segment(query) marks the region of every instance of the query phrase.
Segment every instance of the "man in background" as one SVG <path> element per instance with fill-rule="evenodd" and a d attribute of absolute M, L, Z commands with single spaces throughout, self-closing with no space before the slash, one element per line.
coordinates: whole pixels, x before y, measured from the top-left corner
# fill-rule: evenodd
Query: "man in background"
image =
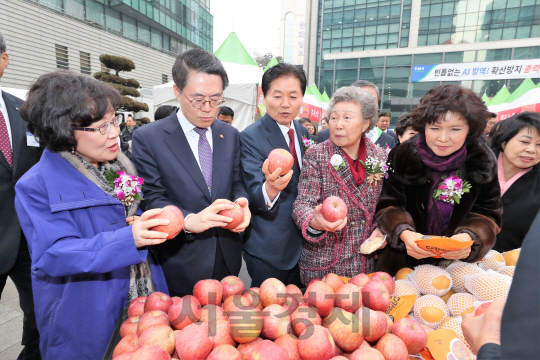
<path fill-rule="evenodd" d="M 133 116 L 131 114 L 127 116 L 126 121 L 126 127 L 123 129 L 121 134 L 123 142 L 128 144 L 129 146 L 128 150 L 123 153 L 130 159 L 131 159 L 132 149 L 132 141 L 133 133 L 139 126 L 136 122 Z"/>
<path fill-rule="evenodd" d="M 231 108 L 226 106 L 222 106 L 217 117 L 217 119 L 230 125 L 232 125 L 232 124 L 234 120 L 234 112 Z"/>
<path fill-rule="evenodd" d="M 481 141 L 482 139 L 485 143 L 489 142 L 487 140 L 492 128 L 497 122 L 497 114 L 492 112 L 488 112 L 488 120 L 485 128 L 481 136 Z"/>
<path fill-rule="evenodd" d="M 310 140 L 316 141 L 317 139 L 318 138 L 314 135 L 315 129 L 309 118 L 304 118 L 306 117 L 298 119 L 298 122 L 307 129 L 309 134 Z"/>
<path fill-rule="evenodd" d="M 382 132 L 387 134 L 393 137 L 396 141 L 397 143 L 397 136 L 392 130 L 388 130 L 391 122 L 391 115 L 389 112 L 383 111 L 378 114 L 378 119 L 377 126 Z"/>
<path fill-rule="evenodd" d="M 154 121 L 160 120 L 167 117 L 173 113 L 175 110 L 176 112 L 177 107 L 169 105 L 163 105 L 159 107 L 158 108 L 154 114 Z"/>

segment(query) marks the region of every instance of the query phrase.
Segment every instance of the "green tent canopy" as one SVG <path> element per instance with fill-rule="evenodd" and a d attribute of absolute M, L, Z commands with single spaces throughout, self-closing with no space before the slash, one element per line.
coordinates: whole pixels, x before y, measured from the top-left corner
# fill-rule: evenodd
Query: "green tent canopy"
<path fill-rule="evenodd" d="M 506 100 L 511 96 L 510 93 L 507 88 L 505 84 L 503 86 L 491 100 L 489 104 L 490 106 L 499 105 L 504 103 L 508 101 Z"/>
<path fill-rule="evenodd" d="M 314 83 L 310 89 L 312 94 L 321 102 L 325 102 L 324 98 L 323 97 L 318 89 Z"/>
<path fill-rule="evenodd" d="M 486 94 L 485 92 L 481 98 L 487 107 L 489 105 L 490 101 L 489 97 Z"/>
<path fill-rule="evenodd" d="M 220 61 L 225 62 L 238 64 L 243 65 L 251 65 L 258 66 L 258 65 L 249 54 L 245 49 L 235 32 L 231 32 L 227 38 L 214 54 Z"/>
<path fill-rule="evenodd" d="M 511 103 L 535 87 L 535 85 L 533 81 L 529 78 L 526 78 L 522 83 L 511 95 L 511 96 L 504 102 Z"/>
<path fill-rule="evenodd" d="M 265 72 L 270 68 L 278 64 L 279 63 L 277 59 L 274 56 L 269 62 L 265 68 L 264 67 L 264 72 Z"/>
<path fill-rule="evenodd" d="M 540 88 L 540 82 L 534 87 L 536 88 Z"/>
<path fill-rule="evenodd" d="M 309 87 L 307 85 L 306 87 L 304 96 L 305 95 L 312 95 L 312 93 Z"/>
<path fill-rule="evenodd" d="M 326 92 L 325 90 L 322 95 L 322 96 L 324 100 L 324 102 L 328 102 L 329 104 L 330 100 L 330 99 L 327 93 Z"/>

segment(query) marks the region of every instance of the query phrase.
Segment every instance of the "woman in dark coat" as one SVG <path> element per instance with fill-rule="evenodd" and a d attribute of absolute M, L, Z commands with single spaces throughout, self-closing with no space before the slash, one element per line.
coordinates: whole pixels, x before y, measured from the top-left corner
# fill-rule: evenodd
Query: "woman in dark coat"
<path fill-rule="evenodd" d="M 444 254 L 442 258 L 470 262 L 478 261 L 493 247 L 501 225 L 502 208 L 495 156 L 486 145 L 477 140 L 485 127 L 487 109 L 480 98 L 471 91 L 456 85 L 441 85 L 433 88 L 421 99 L 419 104 L 411 113 L 413 127 L 419 134 L 392 150 L 389 155 L 390 170 L 384 184 L 375 215 L 380 230 L 387 235 L 388 246 L 380 253 L 376 268 L 394 275 L 400 268 L 438 262 L 432 253 L 418 247 L 414 241 L 425 235 L 444 236 L 461 241 L 474 241 L 473 246 Z M 454 187 L 454 191 L 450 192 L 451 188 L 443 190 L 443 183 Z"/>
<path fill-rule="evenodd" d="M 540 114 L 535 112 L 524 112 L 502 121 L 490 137 L 492 149 L 498 159 L 498 179 L 500 184 L 504 211 L 503 211 L 501 232 L 497 236 L 497 240 L 494 249 L 500 252 L 512 250 L 520 247 L 540 208 Z"/>

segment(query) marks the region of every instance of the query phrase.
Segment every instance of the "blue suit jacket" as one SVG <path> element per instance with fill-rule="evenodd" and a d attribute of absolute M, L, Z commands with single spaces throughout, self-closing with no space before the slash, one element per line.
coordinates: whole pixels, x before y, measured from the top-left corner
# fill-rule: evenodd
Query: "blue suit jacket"
<path fill-rule="evenodd" d="M 267 207 L 261 190 L 266 180 L 262 170 L 262 165 L 272 150 L 278 148 L 289 149 L 283 134 L 275 121 L 270 116 L 266 115 L 255 123 L 247 127 L 240 135 L 240 140 L 242 148 L 242 164 L 244 181 L 250 195 L 250 208 L 252 212 L 251 223 L 245 234 L 244 251 L 262 260 L 278 270 L 288 270 L 296 266 L 301 254 L 303 236 L 292 219 L 292 207 L 297 195 L 297 189 L 300 173 L 296 165 L 292 166 L 294 173 L 287 187 L 281 192 L 278 200 L 270 211 Z M 310 138 L 307 129 L 294 120 L 293 122 L 301 148 L 301 163 L 304 155 L 303 143 L 301 137 Z"/>
<path fill-rule="evenodd" d="M 170 116 L 157 122 L 146 125 L 133 132 L 132 153 L 132 160 L 139 174 L 144 180 L 143 189 L 145 199 L 141 204 L 145 210 L 173 205 L 179 207 L 185 216 L 202 211 L 217 199 L 227 199 L 234 201 L 241 197 L 249 198 L 243 183 L 241 174 L 239 132 L 234 127 L 217 120 L 211 125 L 213 141 L 213 163 L 212 196 L 209 192 L 201 171 L 178 120 L 175 111 Z M 216 241 L 219 240 L 229 271 L 233 274 L 238 274 L 241 267 L 241 240 L 239 235 L 223 228 L 212 228 L 202 233 L 190 234 L 182 232 L 175 238 L 157 246 L 158 258 L 166 277 L 170 292 L 186 294 L 192 293 L 194 285 L 200 280 L 212 278 L 216 251 Z"/>

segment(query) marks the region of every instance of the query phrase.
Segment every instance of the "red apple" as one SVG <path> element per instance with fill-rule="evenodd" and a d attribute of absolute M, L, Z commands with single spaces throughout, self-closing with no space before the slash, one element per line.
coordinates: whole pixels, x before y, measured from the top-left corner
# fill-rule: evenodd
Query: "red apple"
<path fill-rule="evenodd" d="M 357 287 L 362 288 L 365 284 L 369 282 L 370 280 L 369 276 L 363 273 L 361 273 L 356 275 L 350 279 L 349 283 L 356 285 Z"/>
<path fill-rule="evenodd" d="M 370 309 L 365 307 L 358 310 L 356 314 L 362 325 L 362 332 L 366 341 L 370 342 L 374 342 L 381 338 L 386 332 L 388 325 L 386 318 L 382 312 L 370 310 Z"/>
<path fill-rule="evenodd" d="M 167 239 L 172 239 L 176 237 L 183 229 L 184 225 L 184 218 L 183 214 L 180 209 L 173 205 L 169 205 L 164 207 L 161 213 L 152 217 L 151 219 L 169 219 L 169 225 L 161 225 L 151 228 L 150 230 L 167 233 L 168 235 Z"/>
<path fill-rule="evenodd" d="M 290 315 L 296 310 L 299 305 L 299 302 L 297 298 L 292 295 L 288 293 L 284 304 L 283 307 L 288 315 Z M 296 294 L 297 297 L 300 295 Z"/>
<path fill-rule="evenodd" d="M 486 312 L 489 307 L 491 304 L 491 302 L 487 302 L 482 304 L 475 310 L 475 312 L 474 316 L 479 316 Z"/>
<path fill-rule="evenodd" d="M 392 277 L 388 273 L 384 272 L 377 272 L 372 275 L 371 280 L 372 281 L 379 281 L 383 283 L 387 289 L 389 294 L 393 294 L 395 289 L 395 283 Z"/>
<path fill-rule="evenodd" d="M 212 304 L 208 304 L 202 308 L 201 316 L 200 321 L 205 322 L 209 324 L 216 321 L 220 320 L 224 320 L 226 321 L 228 320 L 228 316 L 227 316 L 222 308 L 218 306 Z"/>
<path fill-rule="evenodd" d="M 229 314 L 230 335 L 237 343 L 247 343 L 252 341 L 259 337 L 262 331 L 263 319 L 261 311 L 257 308 L 250 310 L 239 310 L 233 313 Z"/>
<path fill-rule="evenodd" d="M 254 348 L 249 359 L 258 360 L 256 359 L 273 360 L 289 360 L 288 354 L 284 348 L 276 344 L 269 340 L 264 340 L 257 343 Z"/>
<path fill-rule="evenodd" d="M 213 349 L 213 340 L 208 336 L 209 330 L 208 324 L 201 322 L 188 325 L 178 336 L 176 343 L 176 350 L 181 360 L 201 359 L 205 359 Z"/>
<path fill-rule="evenodd" d="M 392 333 L 401 339 L 405 344 L 408 350 L 409 354 L 415 354 L 422 350 L 426 346 L 428 338 L 427 333 L 419 323 L 410 318 L 402 318 L 395 323 Z"/>
<path fill-rule="evenodd" d="M 278 148 L 271 151 L 268 157 L 269 162 L 268 163 L 268 169 L 270 173 L 273 173 L 276 169 L 281 168 L 280 176 L 286 175 L 293 167 L 294 163 L 294 159 L 291 153 L 287 150 Z"/>
<path fill-rule="evenodd" d="M 129 360 L 134 353 L 135 352 L 125 352 L 113 358 L 112 360 Z"/>
<path fill-rule="evenodd" d="M 112 357 L 114 358 L 122 354 L 122 353 L 131 352 L 135 352 L 139 348 L 138 343 L 138 339 L 137 335 L 133 334 L 130 334 L 121 339 L 114 349 Z"/>
<path fill-rule="evenodd" d="M 349 359 L 350 360 L 385 360 L 385 358 L 381 352 L 375 349 L 374 348 L 361 346 L 361 347 L 352 353 Z"/>
<path fill-rule="evenodd" d="M 138 324 L 140 320 L 140 316 L 132 316 L 134 317 L 130 317 L 124 321 L 124 322 L 121 326 L 119 331 L 122 338 L 130 334 L 137 334 L 137 330 Z"/>
<path fill-rule="evenodd" d="M 168 325 L 162 324 L 156 324 L 149 327 L 140 335 L 138 343 L 140 348 L 146 345 L 155 345 L 161 347 L 171 355 L 174 351 L 175 347 L 175 336 L 173 331 Z"/>
<path fill-rule="evenodd" d="M 381 312 L 385 317 L 387 321 L 387 326 L 386 333 L 392 333 L 394 325 L 393 319 L 387 313 L 383 312 Z"/>
<path fill-rule="evenodd" d="M 181 330 L 190 324 L 198 322 L 202 315 L 202 310 L 201 306 L 199 302 L 195 297 L 190 295 L 186 295 L 181 299 L 183 300 L 171 306 L 168 313 L 171 324 L 174 329 Z"/>
<path fill-rule="evenodd" d="M 213 349 L 217 348 L 218 346 L 227 344 L 228 345 L 236 346 L 236 342 L 232 338 L 230 335 L 230 326 L 227 320 L 218 320 L 217 321 L 209 324 L 209 335 L 213 343 Z"/>
<path fill-rule="evenodd" d="M 253 297 L 249 294 L 240 295 L 236 294 L 229 297 L 224 301 L 223 305 L 223 309 L 227 315 L 231 315 L 230 314 L 240 310 L 251 310 L 256 309 L 260 310 L 259 306 L 257 306 L 257 299 Z"/>
<path fill-rule="evenodd" d="M 291 330 L 291 326 L 290 317 L 285 309 L 281 305 L 273 304 L 263 309 L 263 326 L 261 334 L 263 337 L 272 340 L 274 340 L 289 333 Z"/>
<path fill-rule="evenodd" d="M 243 207 L 236 203 L 232 203 L 234 208 L 230 209 L 222 210 L 217 214 L 227 217 L 232 218 L 232 221 L 226 226 L 223 227 L 229 230 L 232 230 L 236 228 L 241 224 L 242 224 L 244 217 L 244 211 Z"/>
<path fill-rule="evenodd" d="M 128 318 L 135 316 L 139 316 L 143 314 L 145 312 L 144 308 L 147 297 L 145 296 L 141 296 L 131 301 L 128 307 Z"/>
<path fill-rule="evenodd" d="M 336 355 L 335 344 L 333 339 L 329 332 L 326 329 L 319 325 L 307 327 L 300 337 L 298 343 L 298 348 L 300 355 L 303 360 L 328 360 Z"/>
<path fill-rule="evenodd" d="M 144 312 L 148 312 L 154 310 L 160 310 L 164 312 L 168 312 L 169 307 L 173 304 L 172 300 L 167 294 L 160 292 L 155 292 L 150 294 L 146 300 L 144 307 Z"/>
<path fill-rule="evenodd" d="M 343 309 L 349 312 L 354 313 L 362 306 L 362 302 L 361 291 L 357 286 L 353 284 L 347 283 L 338 288 L 335 294 L 335 306 Z"/>
<path fill-rule="evenodd" d="M 331 314 L 324 319 L 324 326 L 328 328 L 332 337 L 339 348 L 346 352 L 351 352 L 355 350 L 360 346 L 364 339 L 362 335 L 362 325 L 357 316 L 340 308 L 337 307 L 333 309 Z"/>
<path fill-rule="evenodd" d="M 306 299 L 308 304 L 314 306 L 321 317 L 325 317 L 331 313 L 334 303 L 334 292 L 331 287 L 324 282 L 320 281 L 314 283 L 307 288 L 305 295 L 304 295 Z"/>
<path fill-rule="evenodd" d="M 225 300 L 229 297 L 236 294 L 241 295 L 245 294 L 244 293 L 244 284 L 241 279 L 236 276 L 227 276 L 221 280 L 221 284 L 223 289 L 223 299 Z"/>
<path fill-rule="evenodd" d="M 182 301 L 181 299 L 183 298 L 176 296 L 172 297 L 171 296 L 172 304 L 175 304 Z"/>
<path fill-rule="evenodd" d="M 321 281 L 321 279 L 313 279 L 309 281 L 306 287 L 306 289 L 311 285 L 316 282 Z M 305 297 L 305 294 L 304 295 Z"/>
<path fill-rule="evenodd" d="M 273 342 L 276 344 L 284 348 L 287 353 L 288 353 L 289 359 L 290 360 L 302 360 L 299 353 L 298 348 L 298 340 L 294 335 L 288 334 L 278 338 Z"/>
<path fill-rule="evenodd" d="M 320 316 L 317 312 L 315 308 L 307 304 L 302 304 L 295 310 L 291 316 L 291 324 L 295 333 L 299 336 L 308 326 L 318 325 L 322 325 L 322 320 Z"/>
<path fill-rule="evenodd" d="M 390 296 L 386 287 L 382 282 L 378 281 L 370 281 L 363 286 L 362 291 L 362 300 L 364 305 L 373 310 L 383 311 L 387 310 L 390 304 Z"/>
<path fill-rule="evenodd" d="M 203 306 L 210 304 L 221 305 L 222 298 L 223 294 L 223 289 L 221 284 L 219 281 L 212 279 L 208 279 L 206 280 L 201 280 L 196 283 L 193 290 L 193 295 L 199 302 Z"/>
<path fill-rule="evenodd" d="M 258 287 L 254 287 L 247 290 L 246 290 L 242 296 L 243 297 L 242 302 L 248 305 L 248 308 L 253 308 L 258 307 L 262 312 L 263 306 L 260 299 L 260 290 Z"/>
<path fill-rule="evenodd" d="M 344 281 L 337 275 L 333 273 L 327 273 L 329 274 L 325 275 L 321 281 L 329 285 L 335 293 L 343 284 L 344 286 Z"/>
<path fill-rule="evenodd" d="M 286 286 L 286 293 L 294 296 L 298 295 L 297 300 L 298 298 L 299 302 L 303 295 L 302 292 L 299 287 L 293 284 L 290 284 Z"/>
<path fill-rule="evenodd" d="M 150 360 L 148 359 L 157 360 L 171 360 L 171 356 L 164 350 L 160 347 L 155 345 L 148 345 L 140 348 L 130 357 L 130 360 Z"/>
<path fill-rule="evenodd" d="M 329 360 L 347 360 L 347 357 L 340 355 L 336 356 L 335 356 Z"/>
<path fill-rule="evenodd" d="M 330 196 L 323 201 L 321 209 L 321 213 L 324 219 L 329 222 L 335 222 L 339 220 L 345 219 L 347 212 L 347 207 L 344 201 L 340 198 L 336 196 Z"/>
<path fill-rule="evenodd" d="M 254 340 L 248 343 L 243 343 L 239 344 L 237 348 L 241 354 L 243 359 L 245 360 L 250 358 L 251 354 L 257 343 L 258 343 L 264 340 L 263 339 L 259 337 Z"/>
<path fill-rule="evenodd" d="M 259 293 L 261 302 L 263 307 L 267 307 L 273 304 L 284 305 L 286 298 L 286 287 L 280 280 L 273 278 L 266 279 L 261 285 Z"/>
<path fill-rule="evenodd" d="M 408 360 L 409 356 L 407 347 L 403 341 L 395 335 L 391 334 L 385 334 L 377 343 L 374 348 L 380 352 L 381 352 L 385 359 L 390 360 Z"/>
<path fill-rule="evenodd" d="M 154 310 L 144 313 L 140 318 L 138 324 L 137 331 L 137 335 L 140 336 L 144 330 L 146 330 L 149 326 L 157 324 L 163 324 L 170 325 L 168 316 L 165 312 L 158 310 Z"/>
<path fill-rule="evenodd" d="M 242 360 L 242 356 L 238 350 L 234 346 L 228 345 L 221 345 L 213 349 L 206 359 L 207 360 Z"/>

